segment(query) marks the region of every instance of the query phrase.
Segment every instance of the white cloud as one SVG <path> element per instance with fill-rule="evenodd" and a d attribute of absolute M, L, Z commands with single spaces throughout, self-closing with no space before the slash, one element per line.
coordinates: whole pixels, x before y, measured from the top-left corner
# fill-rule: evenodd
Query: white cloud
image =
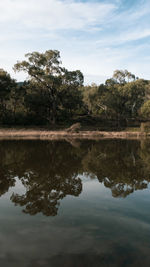
<path fill-rule="evenodd" d="M 145 38 L 150 37 L 150 31 L 149 27 L 147 30 L 146 28 L 144 29 L 140 27 L 138 28 L 136 28 L 128 30 L 129 29 L 125 30 L 124 31 L 114 35 L 114 36 L 110 34 L 110 36 L 108 36 L 102 39 L 97 40 L 95 43 L 98 45 L 105 46 L 109 46 L 125 44 L 125 43 L 139 40 Z"/>
<path fill-rule="evenodd" d="M 112 4 L 107 4 L 95 2 L 96 3 L 84 2 L 86 3 L 80 2 L 71 1 L 51 0 L 18 0 L 6 0 L 0 2 L 0 8 L 1 12 L 0 21 L 2 23 L 18 23 L 20 27 L 21 25 L 25 27 L 32 28 L 41 28 L 54 30 L 55 29 L 82 29 L 85 27 L 93 25 L 93 26 L 98 23 L 102 23 L 106 18 L 116 7 Z"/>
<path fill-rule="evenodd" d="M 150 35 L 150 29 L 144 29 L 140 28 L 142 29 L 136 29 L 132 31 L 122 34 L 121 38 L 120 39 L 120 43 L 123 42 L 138 40 L 144 38 L 149 37 Z"/>
<path fill-rule="evenodd" d="M 104 81 L 105 77 L 111 77 L 114 70 L 120 68 L 122 69 L 127 68 L 138 76 L 142 76 L 148 78 L 150 64 L 146 57 L 149 50 L 148 42 L 143 41 L 145 37 L 149 38 L 150 34 L 150 23 L 148 15 L 150 13 L 149 0 L 137 1 L 138 4 L 132 4 L 127 8 L 122 8 L 123 0 L 111 0 L 105 1 L 101 0 L 89 1 L 84 2 L 75 0 L 6 0 L 0 2 L 0 8 L 1 12 L 0 21 L 0 67 L 4 68 L 10 72 L 15 77 L 19 80 L 25 79 L 25 75 L 21 74 L 13 74 L 12 67 L 17 60 L 22 60 L 25 53 L 36 51 L 44 51 L 48 49 L 56 49 L 60 50 L 63 64 L 67 69 L 79 69 L 84 73 L 86 82 L 100 82 Z"/>

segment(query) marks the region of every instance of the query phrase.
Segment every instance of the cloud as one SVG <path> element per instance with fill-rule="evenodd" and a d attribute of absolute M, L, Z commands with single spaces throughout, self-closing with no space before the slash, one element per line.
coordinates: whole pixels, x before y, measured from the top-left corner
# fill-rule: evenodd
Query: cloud
<path fill-rule="evenodd" d="M 125 44 L 129 42 L 136 41 L 140 40 L 144 38 L 150 37 L 150 29 L 148 28 L 143 29 L 142 27 L 138 27 L 140 28 L 135 28 L 128 30 L 128 29 L 121 32 L 117 35 L 118 34 L 108 36 L 102 39 L 98 40 L 95 42 L 97 45 L 106 46 L 117 46 L 123 44 Z"/>
<path fill-rule="evenodd" d="M 31 1 L 23 0 L 6 0 L 0 2 L 0 8 L 1 12 L 0 21 L 2 23 L 18 23 L 19 27 L 22 25 L 22 27 L 54 30 L 59 29 L 83 29 L 86 27 L 102 23 L 111 12 L 115 9 L 114 5 L 110 3 L 88 2 L 62 1 L 58 0 L 29 0 Z"/>
<path fill-rule="evenodd" d="M 18 60 L 22 60 L 25 53 L 36 51 L 44 51 L 50 49 L 58 49 L 61 53 L 62 61 L 64 66 L 69 69 L 79 69 L 83 72 L 87 83 L 104 81 L 105 77 L 111 77 L 114 70 L 119 68 L 123 69 L 127 68 L 138 76 L 148 78 L 150 65 L 148 58 L 150 43 L 150 22 L 149 18 L 150 14 L 149 0 L 125 0 L 100 0 L 41 0 L 6 0 L 0 2 L 0 8 L 1 12 L 0 21 L 0 66 L 9 71 L 13 76 L 20 80 L 26 77 L 22 74 L 14 74 L 11 69 L 14 64 Z"/>
<path fill-rule="evenodd" d="M 126 32 L 121 36 L 119 41 L 120 43 L 124 42 L 133 41 L 148 37 L 150 36 L 150 29 L 144 29 L 140 28 L 129 32 Z"/>

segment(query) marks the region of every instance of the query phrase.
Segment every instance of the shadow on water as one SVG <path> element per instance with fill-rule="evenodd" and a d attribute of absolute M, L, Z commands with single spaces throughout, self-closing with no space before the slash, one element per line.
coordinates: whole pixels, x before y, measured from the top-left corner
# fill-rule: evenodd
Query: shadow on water
<path fill-rule="evenodd" d="M 0 147 L 0 154 L 3 155 L 0 159 L 0 196 L 6 193 L 10 188 L 15 186 L 16 178 L 20 180 L 25 189 L 25 193 L 21 195 L 14 193 L 11 196 L 11 200 L 15 205 L 19 205 L 23 207 L 23 212 L 34 215 L 40 212 L 47 216 L 53 216 L 57 215 L 59 205 L 61 200 L 68 195 L 79 196 L 82 191 L 82 183 L 81 176 L 86 174 L 91 179 L 96 179 L 106 187 L 110 188 L 113 197 L 120 197 L 124 198 L 138 190 L 146 189 L 150 181 L 150 143 L 147 141 L 119 140 L 83 141 L 70 141 L 69 142 L 43 141 L 2 141 Z"/>

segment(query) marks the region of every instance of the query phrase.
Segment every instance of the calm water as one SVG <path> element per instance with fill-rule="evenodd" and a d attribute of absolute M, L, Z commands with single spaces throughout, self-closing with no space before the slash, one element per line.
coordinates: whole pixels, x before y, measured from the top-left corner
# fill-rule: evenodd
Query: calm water
<path fill-rule="evenodd" d="M 23 267 L 82 267 L 117 266 L 150 266 L 150 191 L 149 187 L 150 177 L 150 142 L 146 141 L 102 140 L 104 141 L 79 141 L 61 142 L 39 141 L 0 141 L 0 266 Z"/>

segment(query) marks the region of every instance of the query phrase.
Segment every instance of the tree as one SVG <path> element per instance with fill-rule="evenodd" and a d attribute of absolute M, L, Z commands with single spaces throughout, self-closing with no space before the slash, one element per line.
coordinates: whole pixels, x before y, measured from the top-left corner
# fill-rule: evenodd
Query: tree
<path fill-rule="evenodd" d="M 127 70 L 115 70 L 113 74 L 113 79 L 117 81 L 116 82 L 121 84 L 125 84 L 126 82 L 133 81 L 136 79 L 139 79 L 137 78 L 136 78 L 134 74 L 133 74 Z"/>
<path fill-rule="evenodd" d="M 11 95 L 11 91 L 16 87 L 16 83 L 14 79 L 12 79 L 8 73 L 2 69 L 0 69 L 0 114 L 1 118 L 0 119 L 3 123 L 5 118 L 7 114 L 7 112 L 9 107 L 8 106 L 8 100 L 9 100 Z"/>
<path fill-rule="evenodd" d="M 150 100 L 149 100 L 145 102 L 142 106 L 140 110 L 140 112 L 141 116 L 145 119 L 150 119 Z"/>
<path fill-rule="evenodd" d="M 24 55 L 27 57 L 27 61 L 18 62 L 14 67 L 14 71 L 24 71 L 28 73 L 32 90 L 36 89 L 35 91 L 39 90 L 40 94 L 42 94 L 42 97 L 46 99 L 46 118 L 48 122 L 55 124 L 57 117 L 59 109 L 62 104 L 63 98 L 61 100 L 62 90 L 70 90 L 70 88 L 77 89 L 79 85 L 83 85 L 83 76 L 80 71 L 76 71 L 70 72 L 61 66 L 60 53 L 56 50 L 49 50 L 44 53 L 35 52 Z"/>
<path fill-rule="evenodd" d="M 63 120 L 65 120 L 65 116 L 67 118 L 72 118 L 74 114 L 75 115 L 81 112 L 80 111 L 80 110 L 83 104 L 82 98 L 82 94 L 80 88 L 82 85 L 83 87 L 83 82 L 84 80 L 83 75 L 79 70 L 75 71 L 72 71 L 64 70 L 64 73 L 62 77 L 62 84 L 60 88 L 58 96 L 59 100 L 59 107 L 60 105 L 59 111 L 60 115 L 64 116 L 63 117 Z"/>
<path fill-rule="evenodd" d="M 105 90 L 100 90 L 101 94 L 97 98 L 97 102 L 101 103 L 101 108 L 105 106 L 105 111 L 108 117 L 112 117 L 118 120 L 118 121 L 123 119 L 134 118 L 138 115 L 138 112 L 145 99 L 145 95 L 147 83 L 147 81 L 140 79 L 126 83 L 116 83 L 114 79 L 110 79 L 106 81 L 105 86 Z M 103 87 L 101 86 L 100 85 L 99 90 Z"/>
<path fill-rule="evenodd" d="M 129 118 L 135 118 L 138 114 L 138 112 L 141 107 L 143 103 L 144 102 L 146 89 L 147 81 L 140 79 L 136 80 L 129 83 L 125 84 L 122 90 L 122 94 L 126 97 L 125 110 L 126 116 Z"/>
<path fill-rule="evenodd" d="M 85 107 L 85 108 L 89 114 L 98 115 L 100 110 L 99 106 L 98 105 L 98 100 L 100 99 L 98 90 L 98 86 L 95 84 L 90 85 L 92 86 L 86 86 L 84 87 L 82 92 L 83 94 L 83 99 Z"/>

